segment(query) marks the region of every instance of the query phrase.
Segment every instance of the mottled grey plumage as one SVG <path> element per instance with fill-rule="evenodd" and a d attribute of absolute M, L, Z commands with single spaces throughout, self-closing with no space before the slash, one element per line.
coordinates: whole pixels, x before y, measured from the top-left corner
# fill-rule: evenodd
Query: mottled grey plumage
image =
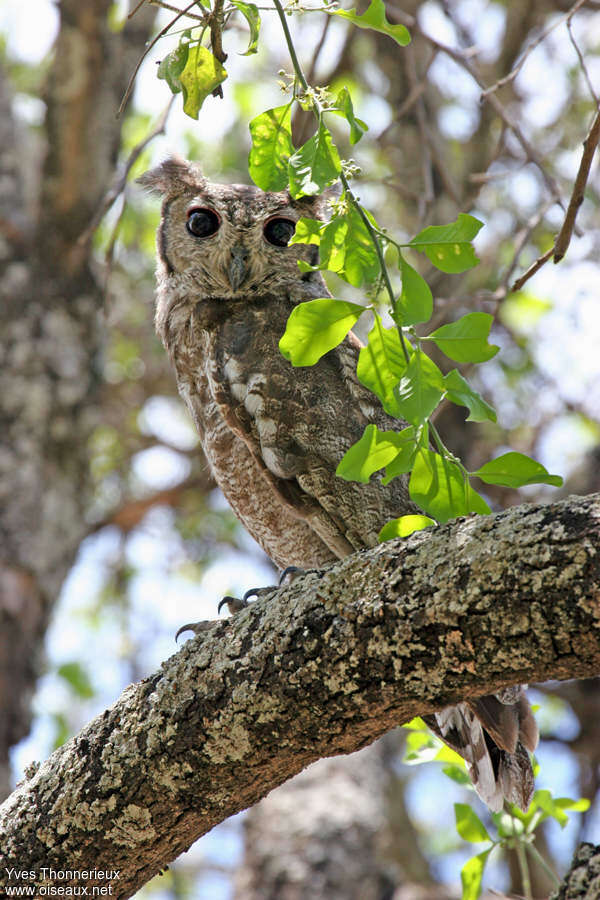
<path fill-rule="evenodd" d="M 406 480 L 396 479 L 386 487 L 375 477 L 366 485 L 343 481 L 334 472 L 344 452 L 359 439 L 368 423 L 397 431 L 399 423 L 384 412 L 377 398 L 357 381 L 356 367 L 360 343 L 352 333 L 313 367 L 292 368 L 279 352 L 278 343 L 294 305 L 329 294 L 319 272 L 300 273 L 297 260 L 316 261 L 317 248 L 307 245 L 273 245 L 270 229 L 274 223 L 295 223 L 300 217 L 324 218 L 324 197 L 293 199 L 285 192 L 269 194 L 251 186 L 210 184 L 196 165 L 173 158 L 142 177 L 141 183 L 164 196 L 158 239 L 156 326 L 174 366 L 178 387 L 196 423 L 213 475 L 240 520 L 278 566 L 319 567 L 361 548 L 375 546 L 379 530 L 388 520 L 416 510 L 408 496 Z M 472 742 L 481 717 L 476 704 L 435 721 L 438 733 L 457 749 L 463 740 Z M 515 755 L 518 740 L 504 740 L 503 752 Z M 527 746 L 534 744 L 529 713 Z M 486 745 L 480 737 L 478 759 Z M 517 709 L 521 697 L 506 709 Z M 501 777 L 497 765 L 494 785 Z"/>

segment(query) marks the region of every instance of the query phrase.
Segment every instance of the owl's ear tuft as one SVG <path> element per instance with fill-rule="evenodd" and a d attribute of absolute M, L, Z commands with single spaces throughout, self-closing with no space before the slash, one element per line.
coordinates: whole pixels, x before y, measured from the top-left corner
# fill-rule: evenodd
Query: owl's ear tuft
<path fill-rule="evenodd" d="M 136 179 L 136 182 L 149 191 L 161 195 L 171 196 L 187 192 L 191 190 L 202 190 L 207 182 L 198 164 L 187 161 L 180 157 L 172 156 L 156 167 L 148 171 Z"/>

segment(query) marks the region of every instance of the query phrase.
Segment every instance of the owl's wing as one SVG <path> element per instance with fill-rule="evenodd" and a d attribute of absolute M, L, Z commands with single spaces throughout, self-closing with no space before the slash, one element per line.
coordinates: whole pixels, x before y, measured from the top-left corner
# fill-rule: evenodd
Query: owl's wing
<path fill-rule="evenodd" d="M 354 550 L 375 545 L 380 528 L 392 518 L 418 510 L 409 499 L 406 484 L 399 479 L 384 487 L 376 476 L 368 485 L 345 481 L 334 474 L 343 454 L 362 436 L 365 426 L 373 422 L 383 429 L 400 430 L 405 424 L 386 415 L 377 397 L 357 382 L 355 369 L 361 344 L 351 333 L 340 346 L 328 353 L 314 366 L 294 368 L 280 353 L 278 345 L 292 307 L 288 299 L 268 297 L 263 303 L 240 303 L 221 325 L 215 337 L 213 393 L 229 425 L 265 468 L 282 494 L 310 524 L 336 556 L 341 558 Z"/>

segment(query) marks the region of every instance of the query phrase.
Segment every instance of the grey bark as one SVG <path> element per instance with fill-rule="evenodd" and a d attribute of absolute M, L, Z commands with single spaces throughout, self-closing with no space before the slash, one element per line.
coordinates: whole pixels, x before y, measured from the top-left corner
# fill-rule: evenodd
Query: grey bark
<path fill-rule="evenodd" d="M 152 676 L 128 688 L 117 702 L 60 749 L 0 807 L 1 877 L 7 879 L 5 867 L 120 870 L 116 894 L 126 898 L 219 821 L 252 804 L 317 758 L 355 751 L 400 723 L 468 697 L 488 694 L 515 683 L 592 676 L 600 671 L 600 494 L 546 505 L 516 507 L 494 516 L 464 519 L 351 556 L 324 571 L 313 572 L 189 642 Z"/>
<path fill-rule="evenodd" d="M 600 846 L 595 846 L 589 843 L 583 843 L 577 850 L 572 862 L 570 869 L 557 892 L 553 894 L 550 900 L 596 900 L 600 895 Z"/>
<path fill-rule="evenodd" d="M 39 159 L 35 161 L 19 139 L 19 131 L 12 116 L 10 88 L 0 72 L 0 461 L 0 753 L 0 797 L 8 791 L 8 751 L 30 728 L 29 700 L 40 664 L 41 646 L 51 608 L 87 529 L 85 511 L 90 491 L 88 440 L 100 414 L 100 359 L 104 332 L 102 297 L 93 271 L 91 245 L 78 240 L 107 190 L 117 157 L 121 124 L 114 118 L 127 78 L 148 35 L 155 11 L 143 11 L 122 34 L 110 30 L 107 17 L 112 0 L 61 0 L 61 23 L 45 94 L 47 113 Z M 42 179 L 34 177 L 36 165 L 42 169 Z"/>
<path fill-rule="evenodd" d="M 450 894 L 434 881 L 404 803 L 403 784 L 395 771 L 404 736 L 400 728 L 354 754 L 320 760 L 270 794 L 248 812 L 243 821 L 245 852 L 243 862 L 235 874 L 235 897 L 244 900 L 368 900 L 400 899 L 400 887 L 433 892 L 437 900 L 448 900 Z"/>

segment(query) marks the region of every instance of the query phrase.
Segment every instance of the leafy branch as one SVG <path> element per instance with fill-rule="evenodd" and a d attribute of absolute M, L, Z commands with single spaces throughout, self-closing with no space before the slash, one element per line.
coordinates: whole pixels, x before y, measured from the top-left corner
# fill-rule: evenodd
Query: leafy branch
<path fill-rule="evenodd" d="M 439 270 L 451 274 L 465 272 L 478 263 L 472 242 L 483 224 L 464 212 L 448 225 L 428 226 L 409 241 L 397 241 L 380 228 L 372 214 L 364 208 L 349 184 L 356 166 L 342 158 L 327 124 L 328 116 L 342 117 L 349 126 L 349 144 L 355 145 L 369 128 L 356 114 L 348 87 L 343 87 L 335 98 L 327 88 L 309 86 L 299 60 L 288 23 L 289 12 L 279 0 L 273 0 L 293 66 L 292 97 L 287 104 L 265 111 L 250 121 L 251 145 L 248 170 L 255 183 L 266 192 L 288 190 L 293 198 L 322 194 L 335 182 L 341 182 L 342 196 L 333 202 L 330 222 L 300 218 L 292 242 L 318 245 L 319 264 L 298 263 L 302 271 L 329 270 L 355 287 L 370 286 L 372 301 L 365 306 L 329 297 L 299 304 L 292 312 L 279 346 L 282 353 L 295 366 L 312 365 L 342 340 L 365 312 L 372 311 L 375 320 L 367 345 L 360 352 L 356 377 L 378 397 L 387 413 L 403 422 L 396 441 L 372 425 L 339 463 L 338 476 L 363 482 L 383 469 L 383 481 L 409 476 L 409 496 L 427 515 L 399 519 L 382 529 L 381 539 L 409 533 L 410 529 L 472 513 L 489 513 L 491 508 L 470 482 L 474 477 L 487 484 L 517 487 L 534 483 L 561 485 L 561 479 L 525 455 L 510 451 L 471 472 L 445 446 L 431 418 L 443 400 L 468 408 L 468 421 L 496 421 L 495 411 L 468 383 L 456 367 L 444 374 L 423 348 L 431 341 L 449 359 L 459 364 L 486 362 L 499 350 L 488 341 L 493 318 L 484 312 L 471 312 L 422 336 L 415 328 L 431 320 L 434 299 L 428 284 L 405 257 L 406 251 L 421 253 Z M 251 34 L 247 53 L 255 52 L 260 33 L 260 15 L 256 5 L 239 0 L 204 2 L 207 12 L 195 28 L 184 31 L 177 47 L 162 60 L 158 73 L 174 93 L 182 92 L 185 112 L 196 119 L 206 97 L 218 89 L 227 76 L 221 35 L 229 16 L 237 10 L 245 17 Z M 411 40 L 406 27 L 388 22 L 383 0 L 372 0 L 364 13 L 325 6 L 317 11 L 387 35 L 402 47 Z M 316 131 L 301 147 L 295 147 L 292 138 L 292 111 L 296 103 L 315 114 Z M 394 327 L 384 327 L 376 301 L 383 286 Z M 388 249 L 397 254 L 401 289 L 396 291 L 386 257 Z M 205 32 L 209 32 L 212 51 L 202 45 Z"/>

